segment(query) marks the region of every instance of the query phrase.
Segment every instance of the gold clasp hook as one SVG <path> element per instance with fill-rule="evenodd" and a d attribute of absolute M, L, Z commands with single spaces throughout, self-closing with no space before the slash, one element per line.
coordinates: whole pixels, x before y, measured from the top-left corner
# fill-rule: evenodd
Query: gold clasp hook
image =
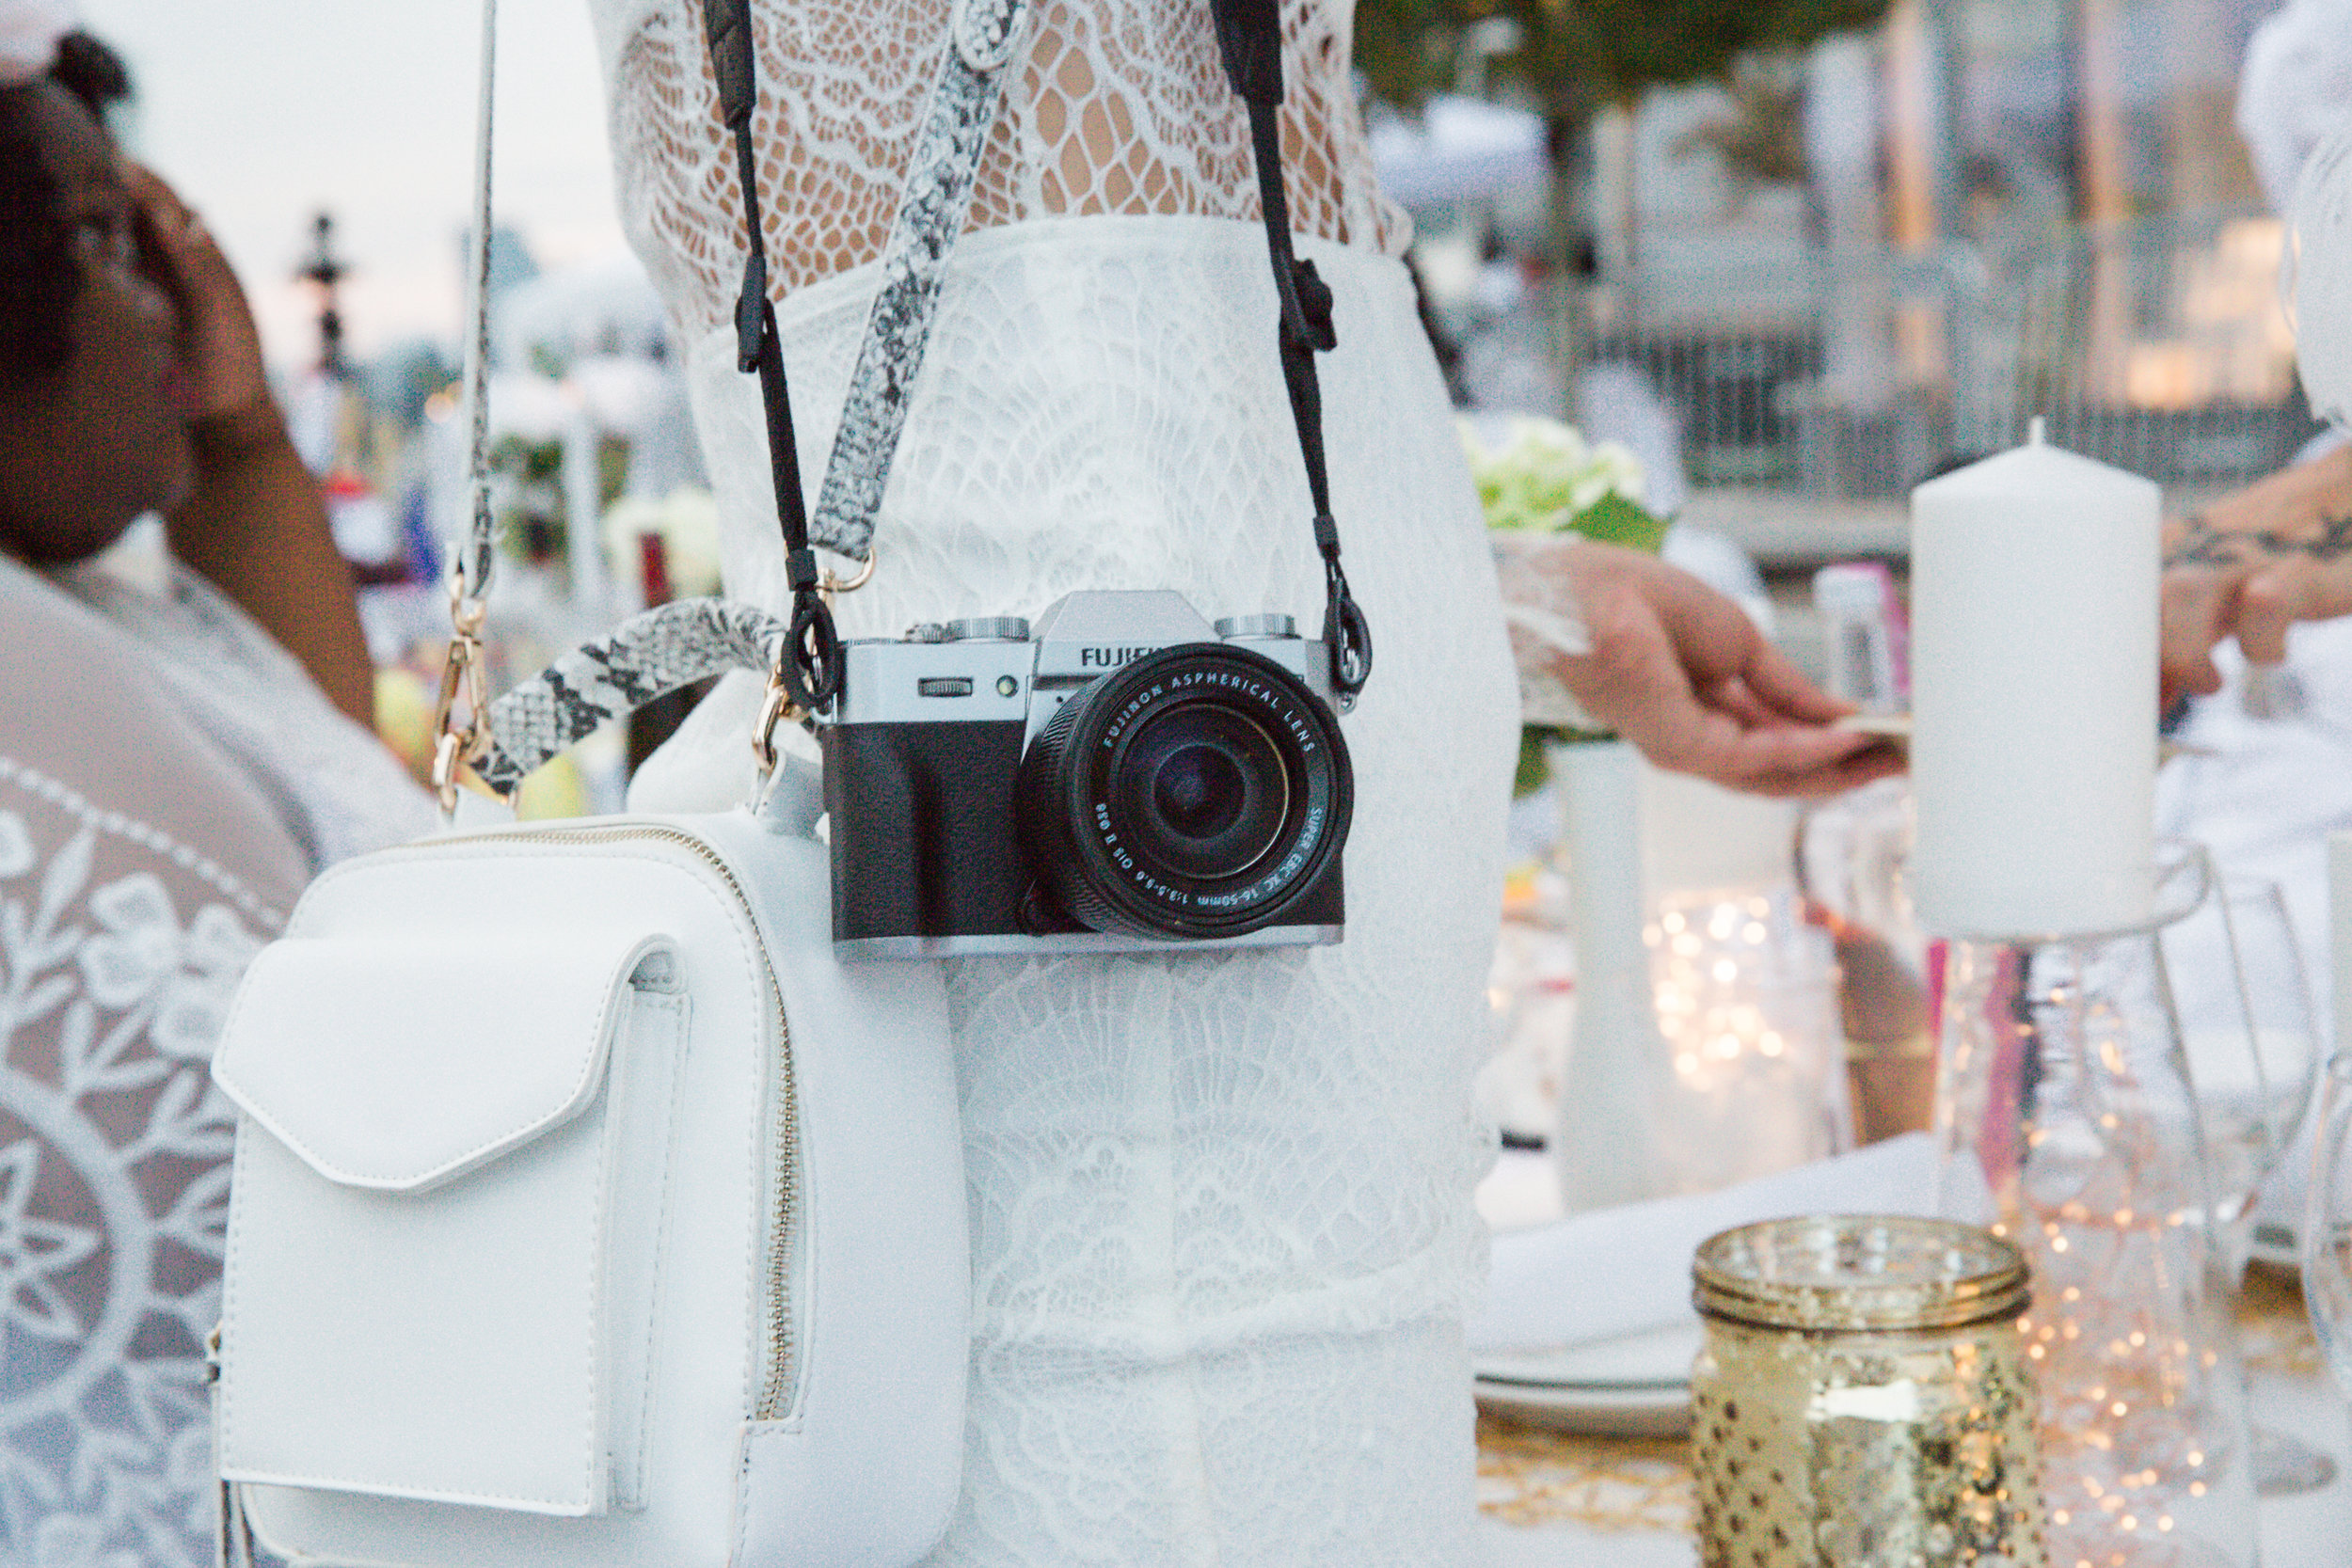
<path fill-rule="evenodd" d="M 485 659 L 481 635 L 486 611 L 483 601 L 465 593 L 461 571 L 453 568 L 451 578 L 451 612 L 453 634 L 445 658 L 433 717 L 433 733 L 436 736 L 431 783 L 444 815 L 454 813 L 459 785 L 472 787 L 493 799 L 501 799 L 473 772 L 473 766 L 488 754 L 490 740 Z M 464 730 L 453 729 L 452 721 L 461 689 L 466 699 L 467 716 Z"/>
<path fill-rule="evenodd" d="M 840 578 L 829 566 L 822 571 L 818 587 L 829 607 L 840 594 L 854 592 L 864 586 L 874 577 L 879 552 L 869 546 L 868 553 L 854 576 L 847 579 Z"/>
<path fill-rule="evenodd" d="M 806 712 L 791 700 L 783 660 L 793 657 L 788 644 L 779 652 L 778 661 L 770 672 L 762 705 L 752 737 L 752 748 L 763 780 L 772 775 L 780 757 L 774 743 L 774 734 L 778 724 L 788 721 L 797 723 L 807 718 Z M 878 552 L 870 550 L 854 575 L 844 580 L 828 566 L 822 571 L 818 589 L 829 610 L 839 594 L 853 592 L 865 586 L 875 575 Z"/>
<path fill-rule="evenodd" d="M 804 716 L 802 709 L 791 700 L 781 667 L 771 671 L 760 712 L 755 723 L 752 739 L 752 748 L 763 781 L 772 775 L 781 758 L 774 742 L 774 732 L 779 724 L 787 721 L 797 722 Z"/>

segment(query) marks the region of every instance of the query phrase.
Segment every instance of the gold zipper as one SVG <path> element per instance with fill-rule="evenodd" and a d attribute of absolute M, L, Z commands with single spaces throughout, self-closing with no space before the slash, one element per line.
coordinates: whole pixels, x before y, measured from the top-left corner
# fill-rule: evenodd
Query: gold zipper
<path fill-rule="evenodd" d="M 753 1413 L 755 1420 L 778 1420 L 788 1411 L 795 1346 L 789 1298 L 792 1227 L 797 1206 L 797 1099 L 789 1031 L 780 984 L 764 940 L 756 943 L 777 1032 L 782 1070 L 775 1139 L 774 1193 L 766 1279 L 770 1357 L 769 1377 Z M 708 864 L 726 884 L 756 932 L 761 930 L 755 911 L 729 863 L 703 839 L 683 830 L 644 824 L 598 828 L 537 828 L 471 832 L 445 841 L 450 846 L 507 842 L 606 844 L 632 839 L 651 839 L 682 847 Z M 428 851 L 440 846 L 430 842 L 411 847 Z"/>

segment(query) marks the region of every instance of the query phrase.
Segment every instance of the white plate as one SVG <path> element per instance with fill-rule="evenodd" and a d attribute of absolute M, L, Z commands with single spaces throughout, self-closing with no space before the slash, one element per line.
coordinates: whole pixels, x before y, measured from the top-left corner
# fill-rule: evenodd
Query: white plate
<path fill-rule="evenodd" d="M 1473 1357 L 1473 1372 L 1482 1380 L 1499 1383 L 1591 1387 L 1687 1389 L 1691 1369 L 1704 1337 L 1695 1320 L 1630 1335 L 1560 1347 L 1477 1353 Z"/>
<path fill-rule="evenodd" d="M 1565 1347 L 1479 1354 L 1473 1360 L 1476 1397 L 1481 1408 L 1536 1425 L 1599 1435 L 1679 1437 L 1689 1430 L 1689 1372 L 1704 1335 L 1693 1322 L 1624 1337 Z"/>

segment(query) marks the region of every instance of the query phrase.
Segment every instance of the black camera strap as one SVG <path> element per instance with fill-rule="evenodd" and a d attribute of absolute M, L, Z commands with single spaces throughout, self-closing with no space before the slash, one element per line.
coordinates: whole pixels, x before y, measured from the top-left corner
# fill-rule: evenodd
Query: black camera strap
<path fill-rule="evenodd" d="M 1025 0 L 960 0 L 918 148 L 882 259 L 883 284 L 873 306 L 811 525 L 803 501 L 788 397 L 772 303 L 769 300 L 752 126 L 757 88 L 749 0 L 703 0 L 705 27 L 719 86 L 722 118 L 734 137 L 749 251 L 736 314 L 739 369 L 760 374 L 778 515 L 787 542 L 787 580 L 794 594 L 787 679 L 793 702 L 809 709 L 828 703 L 839 687 L 839 646 L 811 543 L 870 561 L 873 526 L 921 363 L 947 257 L 963 222 L 1007 65 L 1024 21 Z M 1228 79 L 1247 105 L 1272 267 L 1280 305 L 1277 345 L 1313 505 L 1313 533 L 1327 577 L 1326 640 L 1335 694 L 1349 706 L 1369 675 L 1373 652 L 1369 623 L 1348 588 L 1331 506 L 1314 355 L 1336 347 L 1331 293 L 1312 264 L 1295 256 L 1283 186 L 1278 113 L 1283 95 L 1279 0 L 1211 0 Z"/>
<path fill-rule="evenodd" d="M 659 693 L 731 668 L 769 668 L 771 700 L 755 744 L 762 749 L 786 699 L 803 709 L 819 709 L 839 690 L 841 652 L 826 594 L 841 585 L 818 567 L 812 545 L 870 563 L 873 527 L 936 306 L 946 261 L 963 224 L 1006 70 L 1022 37 L 1027 0 L 953 0 L 950 35 L 881 265 L 882 277 L 813 520 L 804 504 L 776 315 L 770 300 L 752 128 L 757 80 L 749 0 L 702 0 L 723 119 L 733 136 L 749 251 L 736 312 L 739 367 L 759 373 L 773 484 L 793 600 L 789 626 L 749 606 L 696 600 L 644 612 L 509 691 L 462 735 L 444 734 L 444 746 L 497 793 L 506 793 L 546 758 Z M 1279 309 L 1279 351 L 1314 508 L 1314 537 L 1327 575 L 1326 627 L 1334 696 L 1349 707 L 1372 667 L 1370 626 L 1347 589 L 1329 498 L 1314 355 L 1335 345 L 1330 293 L 1311 265 L 1294 257 L 1283 191 L 1277 112 L 1282 97 L 1279 0 L 1210 0 L 1230 80 L 1247 104 Z M 456 646 L 472 647 L 492 558 L 482 388 L 487 330 L 478 299 L 468 369 L 474 412 L 474 527 L 453 580 L 460 620 L 441 706 L 469 670 L 479 699 L 479 660 L 459 659 Z M 485 0 L 478 212 L 486 237 L 494 0 Z M 477 295 L 486 298 L 486 240 L 477 239 Z"/>
<path fill-rule="evenodd" d="M 772 487 L 787 550 L 787 576 L 793 596 L 787 644 L 779 670 L 793 703 L 806 709 L 820 707 L 837 692 L 841 676 L 839 641 L 809 538 L 789 399 L 774 309 L 767 287 L 767 262 L 759 203 L 753 118 L 757 100 L 755 55 L 748 0 L 705 0 L 703 10 L 706 36 L 717 83 L 721 118 L 733 135 L 748 245 L 745 271 L 735 311 L 739 372 L 758 372 L 769 440 Z"/>
<path fill-rule="evenodd" d="M 1278 112 L 1283 98 L 1279 0 L 1210 0 L 1228 82 L 1248 106 L 1263 215 L 1280 307 L 1278 334 L 1281 366 L 1314 507 L 1313 532 L 1327 576 L 1327 615 L 1323 636 L 1329 653 L 1332 687 L 1343 706 L 1351 706 L 1371 673 L 1373 647 L 1369 622 L 1352 596 L 1343 569 L 1337 523 L 1332 515 L 1323 436 L 1321 398 L 1314 356 L 1337 346 L 1330 289 L 1320 278 L 1312 262 L 1295 256 L 1284 192 Z"/>

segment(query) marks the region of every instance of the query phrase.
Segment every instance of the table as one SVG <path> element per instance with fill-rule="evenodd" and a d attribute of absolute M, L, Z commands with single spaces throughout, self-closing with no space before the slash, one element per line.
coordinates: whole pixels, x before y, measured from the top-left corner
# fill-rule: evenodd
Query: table
<path fill-rule="evenodd" d="M 1683 1444 L 1581 1437 L 1510 1426 L 1482 1418 L 1479 1433 L 1482 1528 L 1495 1568 L 1692 1568 L 1697 1560 L 1692 1532 L 1694 1510 Z M 2352 1418 L 2328 1379 L 2291 1276 L 2257 1270 L 2250 1276 L 2240 1314 L 2241 1341 L 2249 1370 L 2252 1405 L 2266 1427 L 2334 1455 L 2340 1470 L 2333 1485 L 2301 1496 L 2264 1500 L 2260 1506 L 2263 1568 L 2337 1568 L 2352 1559 Z"/>

